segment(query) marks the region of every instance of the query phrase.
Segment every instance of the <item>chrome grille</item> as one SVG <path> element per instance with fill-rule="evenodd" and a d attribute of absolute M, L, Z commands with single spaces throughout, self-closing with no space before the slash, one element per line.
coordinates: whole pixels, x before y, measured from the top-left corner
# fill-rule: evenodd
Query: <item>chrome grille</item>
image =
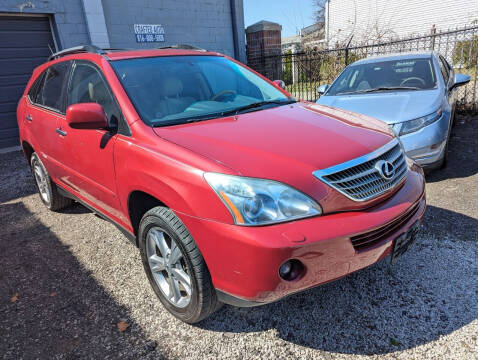
<path fill-rule="evenodd" d="M 408 168 L 402 148 L 397 139 L 395 139 L 384 146 L 369 154 L 323 170 L 318 170 L 313 173 L 315 176 L 354 201 L 366 201 L 378 196 L 393 188 L 405 177 Z M 387 161 L 393 164 L 395 171 L 393 175 L 390 179 L 383 178 L 376 167 L 377 162 L 381 160 Z"/>

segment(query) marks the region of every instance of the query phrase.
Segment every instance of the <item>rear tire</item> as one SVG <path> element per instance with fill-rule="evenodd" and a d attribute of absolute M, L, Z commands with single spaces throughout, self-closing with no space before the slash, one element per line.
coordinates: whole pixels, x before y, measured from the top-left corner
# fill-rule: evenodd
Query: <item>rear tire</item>
<path fill-rule="evenodd" d="M 149 281 L 158 298 L 166 309 L 177 318 L 189 324 L 198 322 L 205 318 L 218 309 L 221 305 L 217 298 L 208 268 L 196 244 L 184 224 L 172 211 L 167 208 L 159 206 L 148 211 L 141 220 L 138 233 L 139 243 L 143 265 Z"/>
<path fill-rule="evenodd" d="M 65 197 L 60 194 L 56 185 L 52 180 L 42 162 L 37 154 L 33 153 L 31 157 L 31 169 L 39 192 L 40 198 L 44 204 L 49 210 L 56 211 L 60 210 L 71 205 L 73 200 Z"/>

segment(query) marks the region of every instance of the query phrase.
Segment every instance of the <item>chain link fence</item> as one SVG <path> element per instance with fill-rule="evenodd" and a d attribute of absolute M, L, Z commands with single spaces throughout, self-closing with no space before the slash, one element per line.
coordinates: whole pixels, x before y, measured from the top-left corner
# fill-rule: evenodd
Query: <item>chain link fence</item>
<path fill-rule="evenodd" d="M 466 85 L 458 89 L 457 111 L 465 111 L 478 112 L 478 25 L 444 32 L 436 32 L 433 28 L 430 34 L 416 37 L 381 43 L 377 43 L 334 49 L 296 53 L 288 52 L 278 55 L 253 58 L 248 60 L 248 65 L 271 80 L 281 79 L 285 82 L 287 90 L 294 96 L 303 100 L 314 101 L 318 99 L 317 87 L 322 84 L 330 84 L 348 64 L 360 59 L 372 56 L 396 53 L 433 50 L 444 56 L 457 73 L 463 73 L 471 76 L 471 81 Z"/>

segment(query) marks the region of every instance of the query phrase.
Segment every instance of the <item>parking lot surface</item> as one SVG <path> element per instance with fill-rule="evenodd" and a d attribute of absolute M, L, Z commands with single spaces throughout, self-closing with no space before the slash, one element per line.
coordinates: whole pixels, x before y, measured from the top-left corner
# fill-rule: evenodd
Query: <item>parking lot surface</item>
<path fill-rule="evenodd" d="M 337 281 L 262 307 L 246 309 L 225 306 L 213 316 L 194 326 L 182 323 L 164 310 L 151 289 L 144 274 L 138 250 L 113 226 L 78 204 L 59 213 L 49 212 L 40 201 L 32 177 L 20 152 L 0 155 L 0 356 L 6 359 L 31 358 L 195 358 L 208 359 L 285 358 L 344 359 L 354 358 L 427 359 L 478 359 L 478 118 L 460 116 L 452 133 L 448 167 L 427 176 L 428 207 L 421 235 L 409 251 L 390 269 L 389 259 Z"/>

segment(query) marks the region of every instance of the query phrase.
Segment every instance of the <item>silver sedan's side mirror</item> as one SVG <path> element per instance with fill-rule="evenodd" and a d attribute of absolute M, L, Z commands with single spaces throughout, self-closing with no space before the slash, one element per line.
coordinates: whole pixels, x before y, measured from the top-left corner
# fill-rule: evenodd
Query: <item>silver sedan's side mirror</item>
<path fill-rule="evenodd" d="M 467 84 L 471 79 L 472 78 L 468 75 L 462 74 L 455 74 L 454 77 L 452 85 L 451 83 L 451 88 L 453 88 Z"/>
<path fill-rule="evenodd" d="M 321 95 L 325 93 L 328 90 L 329 86 L 328 84 L 322 84 L 324 85 L 320 85 L 317 89 L 317 92 Z"/>

